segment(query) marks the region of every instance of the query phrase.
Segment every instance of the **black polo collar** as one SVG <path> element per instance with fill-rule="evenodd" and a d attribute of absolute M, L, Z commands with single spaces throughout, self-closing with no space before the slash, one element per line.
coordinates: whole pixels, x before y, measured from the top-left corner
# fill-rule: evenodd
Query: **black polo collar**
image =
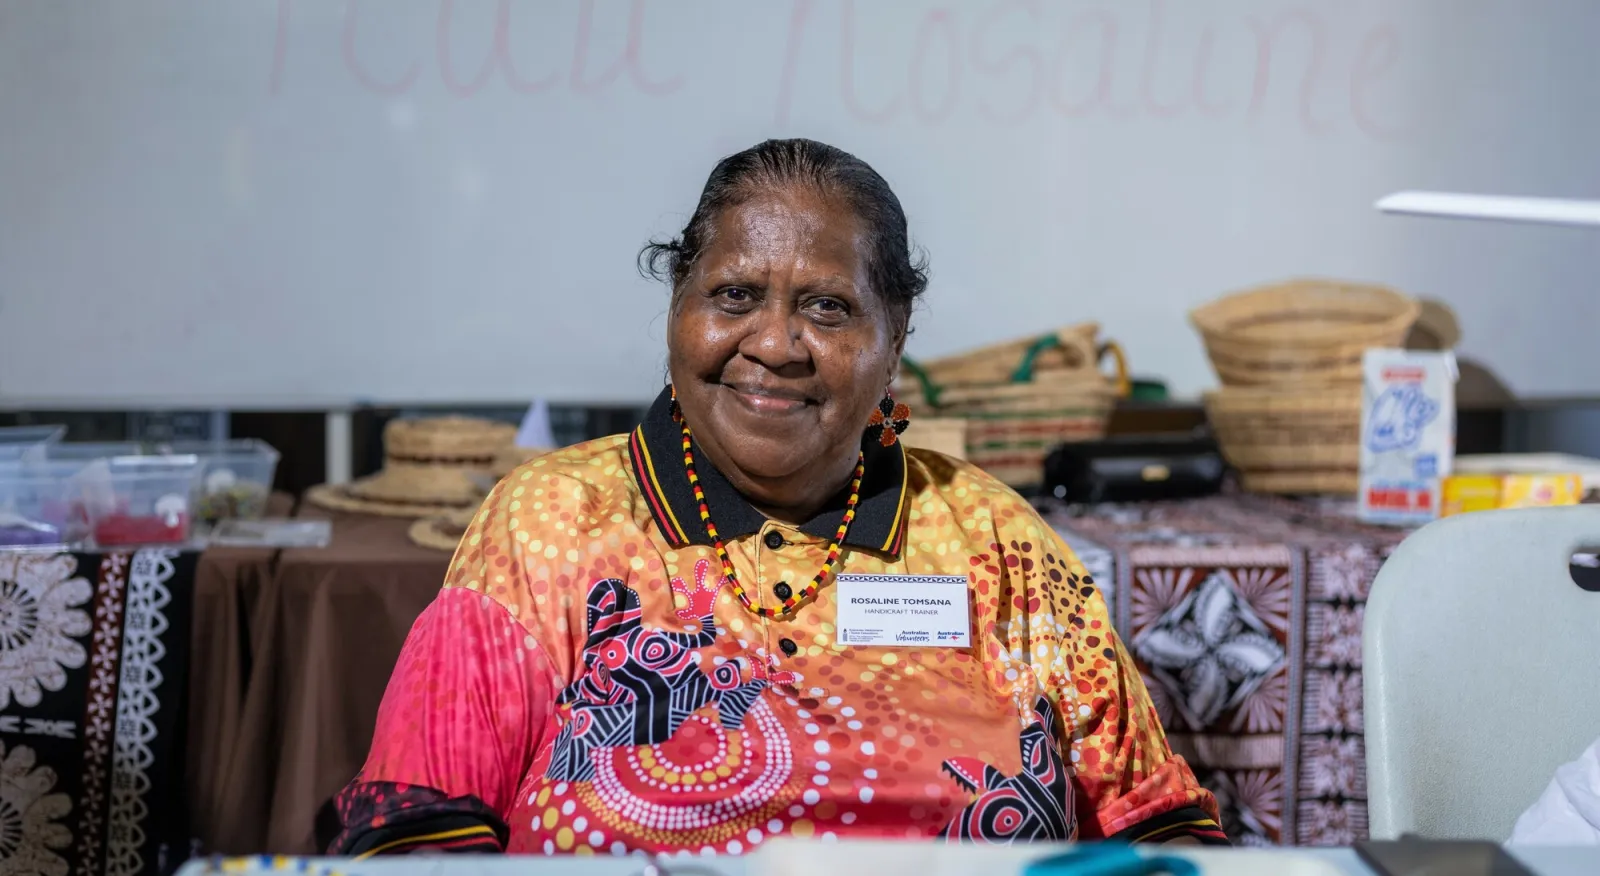
<path fill-rule="evenodd" d="M 670 390 L 663 390 L 640 425 L 630 434 L 629 447 L 633 475 L 659 528 L 675 548 L 688 544 L 711 545 L 687 476 L 683 458 L 681 426 L 672 418 Z M 843 543 L 898 557 L 904 541 L 906 506 L 906 458 L 900 443 L 886 448 L 863 436 L 864 472 L 856 514 Z M 696 446 L 697 473 L 716 529 L 727 540 L 759 532 L 767 518 L 747 502 Z M 832 539 L 841 523 L 847 496 L 843 491 L 799 529 L 817 538 Z"/>

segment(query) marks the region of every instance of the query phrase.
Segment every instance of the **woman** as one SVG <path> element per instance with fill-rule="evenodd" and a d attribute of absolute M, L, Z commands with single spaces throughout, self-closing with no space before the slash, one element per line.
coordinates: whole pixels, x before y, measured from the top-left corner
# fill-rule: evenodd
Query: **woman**
<path fill-rule="evenodd" d="M 360 777 L 335 800 L 342 827 L 332 851 L 356 855 L 424 848 L 526 852 L 749 851 L 773 835 L 1009 841 L 1107 837 L 1149 841 L 1223 842 L 1213 799 L 1168 747 L 1142 684 L 1084 568 L 1023 500 L 977 469 L 931 452 L 906 451 L 896 439 L 908 415 L 888 395 L 926 273 L 911 258 L 903 210 L 884 180 L 861 160 L 819 142 L 767 141 L 717 165 L 680 240 L 647 247 L 643 263 L 670 281 L 669 386 L 634 433 L 584 444 L 523 465 L 491 493 L 456 552 L 444 590 L 413 627 L 383 701 L 371 755 Z M 836 623 L 841 590 L 948 595 L 951 579 L 955 613 L 966 616 L 971 647 L 841 644 Z"/>

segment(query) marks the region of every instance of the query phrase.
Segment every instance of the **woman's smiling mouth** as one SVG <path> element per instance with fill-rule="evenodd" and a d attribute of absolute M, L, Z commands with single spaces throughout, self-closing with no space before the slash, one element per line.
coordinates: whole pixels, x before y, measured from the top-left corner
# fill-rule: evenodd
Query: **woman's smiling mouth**
<path fill-rule="evenodd" d="M 790 414 L 805 408 L 810 401 L 803 393 L 793 390 L 776 387 L 766 387 L 750 384 L 722 383 L 723 387 L 731 392 L 741 405 L 753 413 L 764 415 Z"/>

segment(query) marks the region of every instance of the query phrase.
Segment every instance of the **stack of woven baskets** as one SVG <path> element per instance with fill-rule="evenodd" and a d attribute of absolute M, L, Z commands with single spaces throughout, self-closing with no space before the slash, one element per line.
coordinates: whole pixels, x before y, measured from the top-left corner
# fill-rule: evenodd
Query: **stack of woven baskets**
<path fill-rule="evenodd" d="M 1023 489 L 1041 483 L 1043 458 L 1055 447 L 1065 442 L 1103 438 L 1116 397 L 1127 394 L 1128 381 L 1125 359 L 1115 342 L 1098 342 L 1098 325 L 1081 323 L 1043 336 L 1033 336 L 920 363 L 906 358 L 897 396 L 910 402 L 915 414 L 907 442 L 916 445 L 913 433 L 931 418 L 964 422 L 966 457 L 1005 483 Z M 1115 378 L 1103 374 L 1099 362 L 1107 355 L 1114 357 L 1117 370 Z"/>
<path fill-rule="evenodd" d="M 1198 308 L 1190 314 L 1223 387 L 1205 396 L 1207 413 L 1225 458 L 1241 472 L 1244 489 L 1258 492 L 1350 494 L 1358 485 L 1363 353 L 1371 347 L 1400 347 L 1420 312 L 1420 304 L 1393 290 L 1376 286 L 1320 280 L 1299 280 L 1240 292 Z"/>

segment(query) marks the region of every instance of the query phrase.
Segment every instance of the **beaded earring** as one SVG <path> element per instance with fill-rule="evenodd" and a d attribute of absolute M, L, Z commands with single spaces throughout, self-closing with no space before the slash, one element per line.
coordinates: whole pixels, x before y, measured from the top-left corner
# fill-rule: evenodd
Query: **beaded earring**
<path fill-rule="evenodd" d="M 868 432 L 876 428 L 879 433 L 879 443 L 885 447 L 892 447 L 898 440 L 898 436 L 908 428 L 911 412 L 909 406 L 895 401 L 891 390 L 886 389 L 884 397 L 870 415 L 867 427 Z"/>

